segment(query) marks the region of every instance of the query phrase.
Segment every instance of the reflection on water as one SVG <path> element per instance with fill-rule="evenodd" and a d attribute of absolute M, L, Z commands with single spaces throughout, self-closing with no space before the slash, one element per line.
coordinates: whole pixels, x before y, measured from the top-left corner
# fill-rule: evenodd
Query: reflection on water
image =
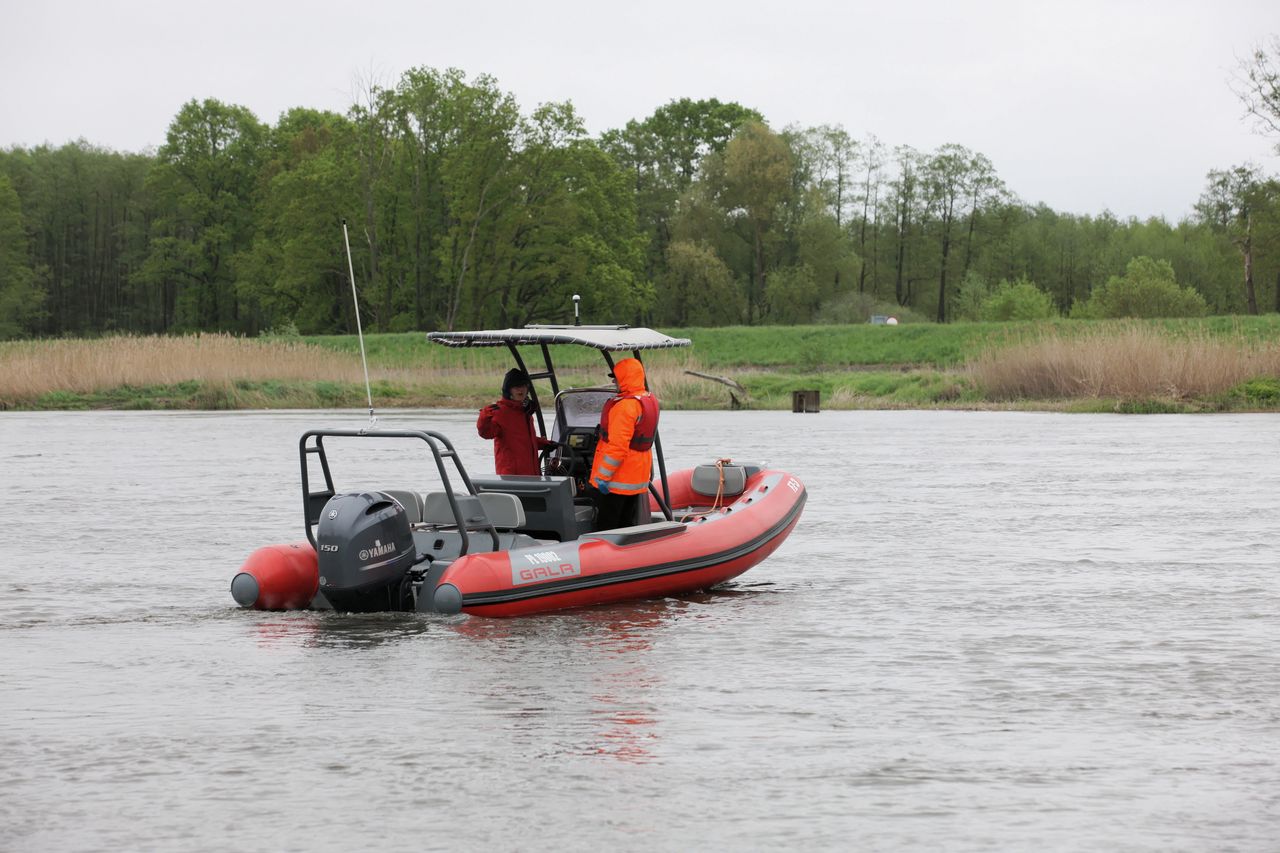
<path fill-rule="evenodd" d="M 538 680 L 553 678 L 560 661 L 572 657 L 575 667 L 586 674 L 582 691 L 581 742 L 564 739 L 564 728 L 556 723 L 558 702 L 548 701 L 535 706 L 522 705 L 511 709 L 512 737 L 529 743 L 552 733 L 553 741 L 541 748 L 553 754 L 562 747 L 576 753 L 633 762 L 649 761 L 649 743 L 659 738 L 654 691 L 663 684 L 650 659 L 655 632 L 671 620 L 677 609 L 675 601 L 644 601 L 603 608 L 587 608 L 537 619 L 502 620 L 466 619 L 450 626 L 458 635 L 477 645 L 477 656 L 502 655 L 504 649 L 515 648 L 522 652 L 547 643 L 546 665 L 552 672 L 538 672 Z M 491 698 L 496 703 L 509 687 L 501 683 Z"/>
<path fill-rule="evenodd" d="M 548 756 L 562 751 L 639 763 L 651 759 L 649 744 L 658 738 L 658 707 L 653 693 L 664 683 L 649 659 L 656 631 L 680 615 L 686 603 L 710 604 L 714 599 L 750 595 L 750 591 L 724 590 L 691 595 L 679 600 L 640 601 L 611 607 L 579 609 L 538 619 L 491 619 L 395 613 L 337 614 L 332 612 L 244 613 L 244 625 L 259 648 L 289 655 L 305 649 L 363 653 L 385 644 L 402 644 L 449 635 L 459 641 L 450 652 L 470 661 L 483 661 L 488 674 L 486 704 L 510 720 L 508 734 L 514 741 L 540 744 L 533 749 Z M 553 694 L 557 668 L 569 657 L 583 676 L 579 722 L 568 728 L 577 735 L 568 738 Z M 431 690 L 435 702 L 447 705 L 451 699 Z M 526 701 L 545 690 L 542 701 Z"/>
<path fill-rule="evenodd" d="M 437 849 L 1208 849 L 1269 850 L 1280 835 L 1280 768 L 1270 747 L 1280 736 L 1280 671 L 1272 665 L 1280 615 L 1274 519 L 1280 515 L 1274 416 L 1124 418 L 993 413 L 670 413 L 663 421 L 671 468 L 732 456 L 786 467 L 806 482 L 811 497 L 800 525 L 778 552 L 721 591 L 508 620 L 411 614 L 251 613 L 233 607 L 227 588 L 237 565 L 259 545 L 298 539 L 297 437 L 308 427 L 363 425 L 363 413 L 0 414 L 0 473 L 15 499 L 0 503 L 0 720 L 0 820 L 10 849 L 308 850 Z M 492 452 L 474 433 L 472 412 L 384 414 L 384 425 L 443 430 L 482 476 Z M 417 462 L 382 449 L 355 465 L 375 484 L 419 485 Z"/>

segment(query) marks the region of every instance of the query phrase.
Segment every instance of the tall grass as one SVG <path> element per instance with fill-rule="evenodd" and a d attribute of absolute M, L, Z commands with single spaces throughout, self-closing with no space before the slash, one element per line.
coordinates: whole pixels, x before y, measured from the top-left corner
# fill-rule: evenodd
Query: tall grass
<path fill-rule="evenodd" d="M 1280 377 L 1280 343 L 1220 337 L 1209 332 L 1186 330 L 1174 336 L 1150 324 L 1126 323 L 1094 327 L 1067 338 L 1053 329 L 1042 331 L 1039 336 L 984 351 L 969 360 L 965 370 L 983 395 L 991 400 L 1109 398 L 1124 400 L 1159 399 L 1183 400 L 1219 396 L 1243 382 L 1259 377 Z"/>
<path fill-rule="evenodd" d="M 0 343 L 0 406 L 75 403 L 116 407 L 193 406 L 199 409 L 273 406 L 364 406 L 364 375 L 357 350 L 331 349 L 295 339 L 242 338 L 220 333 L 173 337 L 116 337 L 101 339 Z M 472 406 L 497 398 L 511 355 L 503 348 L 449 350 L 434 344 L 427 352 L 443 356 L 412 367 L 403 350 L 370 354 L 370 377 L 378 406 Z M 728 399 L 723 387 L 684 374 L 684 366 L 701 367 L 696 361 L 684 358 L 650 366 L 651 386 L 662 389 L 673 407 L 722 407 Z M 583 349 L 572 362 L 590 357 L 590 365 L 573 364 L 558 370 L 562 387 L 582 387 L 608 382 L 601 355 Z M 168 389 L 169 393 L 147 394 L 143 390 Z"/>
<path fill-rule="evenodd" d="M 98 340 L 62 340 L 0 344 L 0 400 L 29 399 L 56 392 L 85 393 L 121 387 L 167 386 L 192 381 L 215 384 L 243 381 L 303 381 L 320 379 L 364 383 L 359 358 L 294 341 L 245 339 L 225 334 L 200 334 L 181 337 L 115 337 Z"/>
<path fill-rule="evenodd" d="M 1280 316 L 1261 318 L 1218 318 L 1180 323 L 1153 321 L 1034 324 L 981 324 L 827 327 L 686 330 L 696 348 L 644 352 L 651 385 L 670 409 L 723 409 L 731 404 L 727 387 L 686 373 L 688 369 L 732 378 L 747 388 L 750 408 L 787 409 L 794 389 L 819 389 L 824 408 L 962 407 L 1037 401 L 1033 405 L 1097 401 L 1184 401 L 1176 409 L 1280 408 Z M 355 336 L 329 339 L 239 338 L 221 333 L 178 337 L 140 337 L 0 343 L 0 408 L 257 408 L 365 407 L 364 381 Z M 511 360 L 505 348 L 450 349 L 429 343 L 422 333 L 368 336 L 373 399 L 376 407 L 473 407 L 495 400 Z M 576 346 L 555 351 L 561 387 L 595 386 L 607 381 L 600 353 Z M 538 384 L 543 404 L 550 405 L 549 386 Z M 532 368 L 540 367 L 538 353 L 525 351 Z"/>

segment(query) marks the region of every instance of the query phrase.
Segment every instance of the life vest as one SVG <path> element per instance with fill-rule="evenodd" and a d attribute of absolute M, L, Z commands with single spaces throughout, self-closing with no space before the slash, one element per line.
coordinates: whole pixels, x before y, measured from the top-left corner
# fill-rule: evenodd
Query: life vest
<path fill-rule="evenodd" d="M 611 412 L 615 404 L 624 399 L 633 399 L 640 403 L 642 411 L 640 418 L 636 424 L 629 446 L 632 451 L 649 451 L 653 445 L 656 437 L 660 409 L 657 398 L 651 393 L 629 395 L 623 394 L 610 398 L 605 404 L 602 411 L 599 429 L 600 441 L 608 442 L 608 425 Z"/>

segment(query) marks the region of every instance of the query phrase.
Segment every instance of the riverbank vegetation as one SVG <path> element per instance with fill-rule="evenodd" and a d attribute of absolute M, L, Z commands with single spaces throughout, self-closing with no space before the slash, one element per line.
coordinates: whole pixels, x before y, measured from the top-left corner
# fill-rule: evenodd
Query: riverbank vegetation
<path fill-rule="evenodd" d="M 1183 326 L 1175 333 L 1149 325 L 1126 323 L 1065 335 L 1057 329 L 1047 329 L 1020 341 L 987 349 L 967 362 L 965 373 L 987 401 L 998 402 L 1065 400 L 1080 408 L 1102 401 L 1114 401 L 1115 410 L 1142 412 L 1278 408 L 1280 400 L 1280 339 L 1263 342 L 1211 334 L 1207 329 Z"/>
<path fill-rule="evenodd" d="M 790 409 L 793 390 L 818 390 L 824 409 L 889 408 L 1013 408 L 1080 411 L 1177 412 L 1280 409 L 1280 315 L 1260 317 L 1096 322 L 1076 321 L 784 327 L 697 328 L 666 331 L 693 340 L 693 348 L 645 353 L 651 381 L 668 409 L 726 409 L 732 401 L 725 386 L 693 375 L 690 371 L 729 378 L 743 386 L 736 402 L 757 409 Z M 242 338 L 224 334 L 0 343 L 0 407 L 12 409 L 84 409 L 364 408 L 367 404 L 357 338 L 350 336 Z M 375 408 L 477 407 L 493 399 L 510 359 L 505 348 L 450 349 L 428 342 L 424 334 L 370 334 L 365 339 Z M 605 380 L 597 352 L 567 347 L 556 354 L 564 385 L 597 385 Z"/>
<path fill-rule="evenodd" d="M 356 326 L 341 225 L 347 221 L 364 329 L 384 333 L 572 321 L 574 293 L 588 322 L 624 322 L 668 328 L 866 323 L 873 314 L 892 315 L 902 323 L 1280 312 L 1280 183 L 1253 165 L 1217 164 L 1181 222 L 1067 214 L 1021 199 L 986 155 L 951 142 L 929 151 L 854 137 L 838 126 L 775 128 L 751 105 L 681 98 L 595 137 L 568 101 L 525 110 L 491 77 L 417 67 L 387 87 L 371 86 L 345 114 L 298 107 L 267 124 L 240 105 L 193 100 L 181 107 L 156 151 L 119 154 L 86 143 L 0 150 L 0 339 L 223 332 L 249 336 L 292 328 L 306 335 L 354 333 Z M 1246 63 L 1261 94 L 1274 91 L 1274 40 Z M 1250 101 L 1252 86 L 1239 94 L 1256 113 L 1280 120 L 1273 100 Z"/>
<path fill-rule="evenodd" d="M 788 408 L 793 390 L 819 390 L 825 408 L 931 406 L 1173 411 L 1275 408 L 1280 311 L 1280 180 L 1247 163 L 1211 170 L 1192 214 L 1177 222 L 1062 213 L 1021 199 L 985 155 L 950 142 L 928 152 L 851 135 L 834 126 L 775 128 L 750 105 L 683 98 L 593 138 L 570 103 L 548 103 L 527 112 L 490 77 L 418 67 L 388 87 L 371 86 L 345 114 L 295 107 L 268 125 L 239 105 L 193 100 L 180 107 L 160 148 L 135 154 L 103 150 L 87 142 L 0 150 L 0 408 L 363 407 L 366 389 L 354 331 L 363 317 L 375 406 L 474 406 L 492 398 L 507 361 L 501 350 L 450 350 L 428 344 L 424 331 L 574 322 L 628 322 L 691 337 L 695 350 L 653 353 L 647 360 L 667 408 L 720 407 L 730 400 L 726 389 L 689 371 L 731 378 L 745 389 L 738 402 L 757 408 Z M 1268 131 L 1280 128 L 1276 91 L 1280 40 L 1273 39 L 1243 62 L 1239 97 Z M 564 354 L 570 384 L 602 380 L 595 353 Z"/>

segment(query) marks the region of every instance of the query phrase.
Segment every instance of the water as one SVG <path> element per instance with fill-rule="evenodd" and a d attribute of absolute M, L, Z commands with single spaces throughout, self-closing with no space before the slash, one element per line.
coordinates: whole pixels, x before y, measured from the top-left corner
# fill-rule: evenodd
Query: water
<path fill-rule="evenodd" d="M 233 607 L 228 580 L 254 547 L 301 538 L 296 440 L 307 427 L 364 425 L 358 413 L 0 413 L 0 595 L 0 850 L 98 850 L 607 849 L 1274 850 L 1280 847 L 1280 588 L 1277 583 L 1280 477 L 1275 416 L 1073 416 L 1012 413 L 668 413 L 663 438 L 673 468 L 732 455 L 771 463 L 804 479 L 810 500 L 799 526 L 777 554 L 719 593 L 521 619 L 246 612 Z M 437 428 L 454 437 L 475 474 L 492 471 L 488 446 L 474 435 L 471 413 L 413 412 L 382 416 L 384 426 Z M 378 446 L 355 455 L 399 486 L 418 482 L 405 450 Z"/>

